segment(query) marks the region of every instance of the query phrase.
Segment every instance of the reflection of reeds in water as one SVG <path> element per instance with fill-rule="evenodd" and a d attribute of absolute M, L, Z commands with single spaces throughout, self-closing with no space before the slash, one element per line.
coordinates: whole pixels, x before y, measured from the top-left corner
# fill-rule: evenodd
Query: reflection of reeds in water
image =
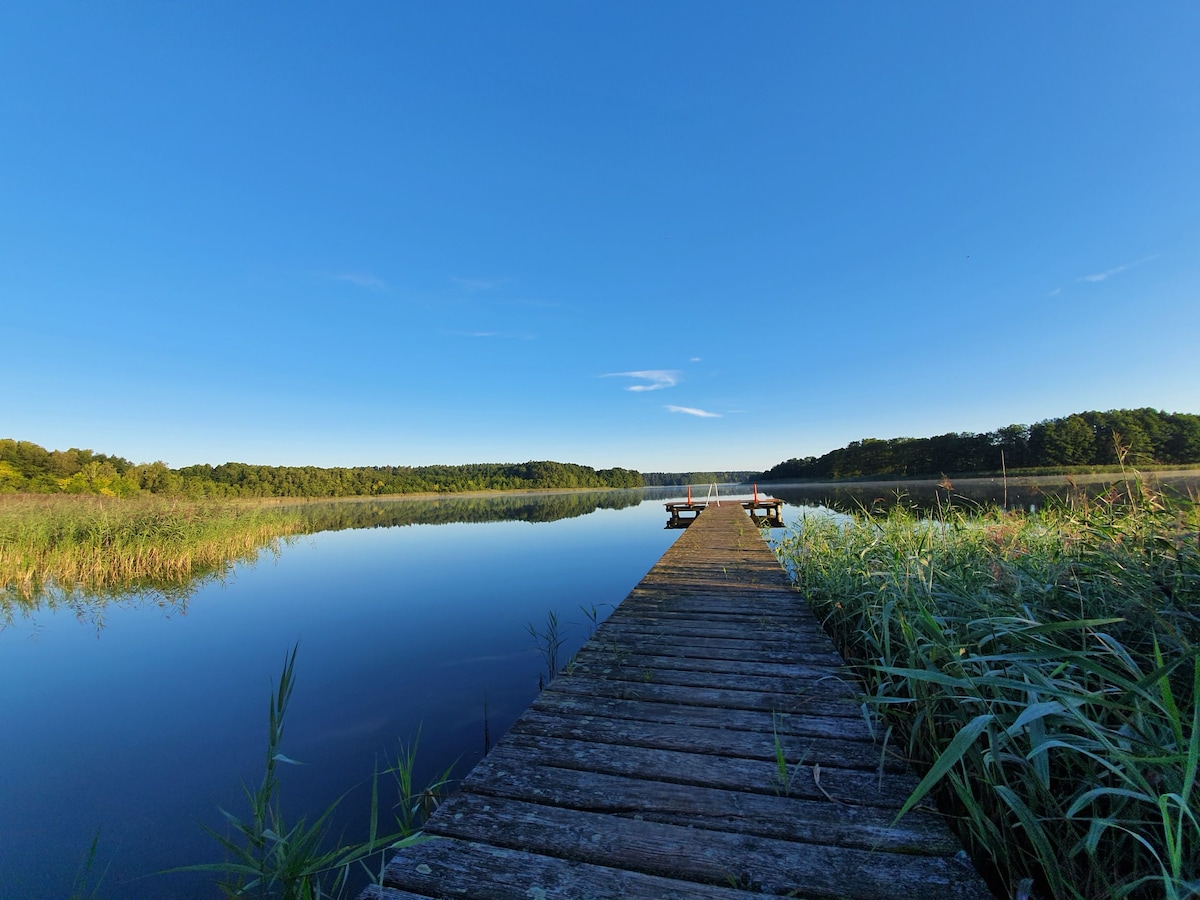
<path fill-rule="evenodd" d="M 900 748 L 928 773 L 909 803 L 918 802 L 930 789 L 953 818 L 981 869 L 993 872 L 1006 897 L 1033 883 L 1037 897 L 1181 897 L 1191 895 L 1200 876 L 1200 825 L 1196 817 L 1200 734 L 1200 512 L 1194 501 L 1170 501 L 1133 478 L 1103 498 L 1080 497 L 1039 514 L 945 510 L 942 522 L 923 521 L 902 504 L 882 516 L 814 517 L 781 541 L 778 551 L 848 661 L 864 677 L 867 698 Z"/>
<path fill-rule="evenodd" d="M 515 520 L 545 522 L 587 514 L 599 508 L 621 508 L 641 502 L 640 490 L 563 492 L 537 495 L 525 493 L 430 499 L 403 498 L 306 502 L 272 500 L 186 501 L 157 498 L 119 499 L 72 495 L 0 495 L 0 627 L 12 621 L 17 610 L 68 607 L 78 616 L 101 622 L 106 604 L 140 594 L 142 600 L 182 607 L 189 595 L 205 580 L 222 577 L 235 563 L 253 561 L 262 551 L 276 552 L 280 540 L 294 535 L 349 528 L 393 527 L 406 525 Z"/>
<path fill-rule="evenodd" d="M 109 499 L 53 496 L 6 498 L 0 504 L 0 597 L 26 604 L 48 594 L 81 594 L 102 597 L 146 588 L 171 594 L 172 588 L 186 587 L 193 580 L 224 571 L 234 562 L 252 559 L 263 549 L 275 549 L 280 538 L 304 530 L 303 521 L 276 508 L 258 504 Z"/>

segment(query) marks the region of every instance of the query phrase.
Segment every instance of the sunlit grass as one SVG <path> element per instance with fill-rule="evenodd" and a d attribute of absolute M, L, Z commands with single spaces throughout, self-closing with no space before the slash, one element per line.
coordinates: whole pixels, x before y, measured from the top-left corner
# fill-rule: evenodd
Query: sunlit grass
<path fill-rule="evenodd" d="M 196 577 L 222 570 L 237 561 L 254 558 L 262 549 L 275 549 L 280 538 L 306 530 L 303 520 L 277 507 L 256 503 L 171 501 L 153 498 L 134 500 L 71 496 L 10 496 L 0 498 L 0 596 L 16 602 L 29 601 L 50 590 L 95 594 L 187 584 Z"/>
<path fill-rule="evenodd" d="M 1200 534 L 1196 502 L 1169 503 L 1132 480 L 1122 492 L 1034 514 L 948 511 L 939 521 L 925 521 L 900 505 L 882 517 L 859 513 L 848 521 L 811 517 L 781 542 L 779 553 L 845 656 L 864 678 L 868 699 L 892 734 L 888 744 L 901 747 L 925 775 L 909 807 L 931 791 L 955 823 L 981 869 L 993 871 L 1006 896 L 1014 896 L 1023 879 L 1032 878 L 1036 895 L 1059 897 L 1184 897 L 1200 892 L 1200 829 L 1194 811 L 1200 747 L 1200 668 L 1197 649 L 1200 626 Z"/>

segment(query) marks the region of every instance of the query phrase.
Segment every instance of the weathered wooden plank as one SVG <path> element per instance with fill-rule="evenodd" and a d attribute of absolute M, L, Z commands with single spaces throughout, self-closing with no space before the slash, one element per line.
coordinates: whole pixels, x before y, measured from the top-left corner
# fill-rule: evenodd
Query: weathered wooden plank
<path fill-rule="evenodd" d="M 759 615 L 736 615 L 731 613 L 702 609 L 664 609 L 648 606 L 631 610 L 623 614 L 620 621 L 628 628 L 639 627 L 668 633 L 681 634 L 689 633 L 684 629 L 705 628 L 740 635 L 771 635 L 777 638 L 792 638 L 812 642 L 831 639 L 813 622 L 800 622 L 782 615 L 767 614 Z"/>
<path fill-rule="evenodd" d="M 690 608 L 684 607 L 662 608 L 657 605 L 637 603 L 623 613 L 620 621 L 630 624 L 651 624 L 669 630 L 676 627 L 688 627 L 722 625 L 731 626 L 751 632 L 759 630 L 828 638 L 825 633 L 810 621 L 797 620 L 794 607 L 791 615 L 766 611 L 759 613 L 735 612 L 728 608 L 723 609 Z"/>
<path fill-rule="evenodd" d="M 618 661 L 610 648 L 592 645 L 582 648 L 573 660 L 573 672 L 594 671 L 619 666 L 637 672 L 644 668 L 686 670 L 741 675 L 758 675 L 777 678 L 792 677 L 802 681 L 843 679 L 852 692 L 861 694 L 861 687 L 848 668 L 808 665 L 793 662 L 748 660 L 737 658 L 727 659 L 693 655 L 686 647 L 651 647 L 662 652 L 648 653 L 630 653 L 623 648 Z"/>
<path fill-rule="evenodd" d="M 894 810 L 791 797 L 790 793 L 767 795 L 551 767 L 501 754 L 481 761 L 467 790 L 476 793 L 614 815 L 639 817 L 651 821 L 806 842 L 919 854 L 954 854 L 960 847 L 940 818 L 930 813 L 915 810 L 893 826 Z"/>
<path fill-rule="evenodd" d="M 642 581 L 650 583 L 667 575 L 677 575 L 686 581 L 704 576 L 719 577 L 726 580 L 732 564 L 759 575 L 758 582 L 793 590 L 793 586 L 787 581 L 786 574 L 774 559 L 764 555 L 766 544 L 738 547 L 716 541 L 703 546 L 681 540 L 673 547 L 669 556 L 665 555 Z"/>
<path fill-rule="evenodd" d="M 369 895 L 377 900 L 408 900 L 412 897 L 453 898 L 457 900 L 694 900 L 745 900 L 747 893 L 721 886 L 690 883 L 616 868 L 515 850 L 492 845 L 438 837 L 399 851 L 387 867 L 385 885 L 404 884 L 409 892 L 398 892 L 395 898 L 389 893 L 390 887 Z"/>
<path fill-rule="evenodd" d="M 559 694 L 552 683 L 535 702 L 534 709 L 555 710 L 567 721 L 574 718 L 598 716 L 621 720 L 641 720 L 646 722 L 719 729 L 738 730 L 762 734 L 794 735 L 801 737 L 833 737 L 849 739 L 846 719 L 740 710 L 658 703 L 629 699 L 607 698 L 578 694 Z M 861 740 L 882 755 L 887 748 L 863 727 Z M 906 768 L 906 761 L 889 753 L 886 767 Z"/>
<path fill-rule="evenodd" d="M 648 635 L 653 637 L 722 639 L 766 646 L 782 645 L 787 646 L 806 646 L 814 649 L 832 646 L 829 639 L 824 633 L 807 632 L 800 629 L 767 628 L 717 622 L 683 624 L 670 622 L 635 620 L 627 620 L 623 617 L 619 622 L 607 621 L 597 633 L 602 639 L 612 640 L 615 635 L 638 634 Z"/>
<path fill-rule="evenodd" d="M 615 635 L 611 640 L 598 633 L 587 641 L 582 649 L 609 652 L 617 659 L 627 653 L 653 653 L 657 650 L 665 654 L 685 652 L 692 657 L 788 663 L 842 667 L 843 661 L 830 644 L 824 647 L 800 647 L 781 645 L 765 645 L 747 641 L 675 638 L 668 635 L 636 634 Z"/>
<path fill-rule="evenodd" d="M 840 679 L 811 675 L 807 678 L 718 671 L 704 671 L 691 667 L 664 665 L 654 666 L 646 665 L 634 667 L 627 658 L 618 663 L 603 659 L 597 664 L 577 659 L 568 669 L 573 677 L 590 677 L 601 680 L 667 684 L 691 687 L 703 687 L 786 695 L 818 689 L 828 696 L 852 700 L 861 693 Z"/>
<path fill-rule="evenodd" d="M 360 900 L 428 900 L 433 895 L 427 894 L 420 894 L 381 885 L 371 885 L 366 888 L 360 896 Z"/>
<path fill-rule="evenodd" d="M 670 593 L 683 599 L 694 593 L 713 594 L 727 591 L 734 594 L 760 593 L 761 602 L 768 603 L 783 595 L 796 596 L 796 588 L 789 583 L 785 571 L 770 569 L 774 563 L 767 560 L 758 561 L 746 556 L 722 557 L 719 551 L 709 550 L 705 553 L 719 558 L 709 560 L 678 558 L 674 564 L 656 565 L 635 588 L 639 592 L 657 590 Z"/>
<path fill-rule="evenodd" d="M 722 618 L 736 618 L 752 622 L 785 622 L 794 627 L 806 628 L 809 624 L 799 614 L 805 610 L 796 604 L 801 598 L 793 592 L 773 592 L 747 587 L 741 590 L 722 589 L 720 585 L 709 582 L 710 589 L 704 592 L 684 593 L 671 590 L 667 581 L 662 588 L 639 588 L 638 593 L 628 598 L 629 612 L 622 615 L 634 618 L 643 615 L 657 615 L 687 619 L 710 615 Z"/>
<path fill-rule="evenodd" d="M 801 844 L 769 838 L 679 826 L 460 792 L 445 802 L 441 814 L 427 824 L 428 833 L 597 864 L 615 860 L 633 871 L 711 885 L 734 884 L 763 893 L 782 894 L 797 892 L 809 897 L 861 898 L 925 896 L 973 898 L 982 896 L 978 877 L 968 865 L 946 857 L 899 854 L 820 844 Z"/>
<path fill-rule="evenodd" d="M 598 632 L 585 645 L 589 649 L 608 649 L 619 657 L 621 650 L 647 652 L 658 646 L 665 649 L 688 648 L 695 655 L 710 655 L 716 658 L 743 659 L 765 661 L 775 661 L 842 666 L 843 661 L 831 644 L 746 640 L 734 638 L 700 637 L 682 637 L 659 631 L 628 629 L 622 632 L 610 631 Z"/>
<path fill-rule="evenodd" d="M 589 695 L 722 708 L 834 717 L 862 718 L 861 705 L 855 701 L 824 696 L 815 691 L 791 694 L 765 694 L 756 692 L 681 686 L 649 682 L 585 679 L 563 674 L 554 679 L 553 684 L 556 690 L 566 693 L 580 693 Z"/>
<path fill-rule="evenodd" d="M 830 720 L 826 722 L 842 721 L 846 729 L 839 735 L 805 736 L 674 725 L 662 722 L 602 717 L 581 717 L 564 723 L 563 716 L 543 707 L 530 709 L 513 727 L 512 732 L 528 735 L 569 737 L 573 739 L 668 750 L 684 750 L 711 755 L 776 761 L 778 749 L 792 766 L 798 763 L 876 770 L 880 767 L 881 751 L 870 740 L 862 722 L 850 719 Z"/>
<path fill-rule="evenodd" d="M 797 596 L 794 588 L 779 583 L 775 573 L 767 572 L 764 568 L 750 565 L 743 559 L 732 559 L 714 566 L 684 565 L 673 570 L 667 566 L 647 576 L 640 586 L 641 591 L 658 591 L 670 595 L 681 603 L 686 603 L 706 597 L 715 598 L 725 593 L 747 599 L 753 597 L 748 609 L 771 606 Z"/>
<path fill-rule="evenodd" d="M 555 737 L 525 735 L 511 732 L 492 753 L 525 757 L 532 765 L 539 762 L 566 769 L 576 769 L 688 785 L 723 788 L 736 785 L 740 791 L 776 796 L 780 795 L 780 774 L 774 761 L 714 756 L 696 753 L 572 740 Z M 877 806 L 897 811 L 918 783 L 909 773 L 894 773 L 882 779 L 872 771 L 827 767 L 817 770 L 811 765 L 803 764 L 789 768 L 789 796 L 857 806 Z"/>

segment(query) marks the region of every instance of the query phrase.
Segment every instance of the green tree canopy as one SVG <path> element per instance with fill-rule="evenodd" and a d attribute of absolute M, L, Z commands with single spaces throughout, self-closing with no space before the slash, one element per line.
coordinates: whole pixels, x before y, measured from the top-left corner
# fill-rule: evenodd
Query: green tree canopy
<path fill-rule="evenodd" d="M 142 492 L 199 499 L 206 497 L 355 497 L 403 494 L 532 489 L 593 489 L 641 487 L 643 481 L 638 471 L 617 467 L 599 470 L 579 464 L 544 461 L 413 467 L 393 466 L 341 468 L 269 466 L 232 462 L 216 465 L 203 464 L 172 469 L 161 461 L 136 465 L 125 459 L 75 448 L 53 452 L 29 442 L 0 439 L 0 492 L 85 493 L 127 497 Z"/>
<path fill-rule="evenodd" d="M 1200 416 L 1143 408 L 1130 410 L 1090 411 L 1028 425 L 1012 424 L 987 433 L 950 433 L 927 438 L 862 439 L 818 457 L 792 458 L 763 473 L 764 480 L 923 476 L 1020 468 L 1112 465 L 1120 462 L 1119 453 L 1134 465 L 1161 464 L 1187 465 L 1200 463 Z"/>

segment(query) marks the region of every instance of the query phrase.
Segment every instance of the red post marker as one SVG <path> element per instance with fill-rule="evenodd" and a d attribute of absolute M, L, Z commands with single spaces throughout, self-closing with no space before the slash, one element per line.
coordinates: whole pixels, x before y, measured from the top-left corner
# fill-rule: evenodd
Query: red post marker
<path fill-rule="evenodd" d="M 758 501 L 757 486 L 756 482 L 753 487 L 754 495 L 753 499 L 756 506 Z"/>
<path fill-rule="evenodd" d="M 687 502 L 690 507 L 692 502 L 691 495 L 691 487 L 692 486 L 688 485 L 687 490 Z"/>

